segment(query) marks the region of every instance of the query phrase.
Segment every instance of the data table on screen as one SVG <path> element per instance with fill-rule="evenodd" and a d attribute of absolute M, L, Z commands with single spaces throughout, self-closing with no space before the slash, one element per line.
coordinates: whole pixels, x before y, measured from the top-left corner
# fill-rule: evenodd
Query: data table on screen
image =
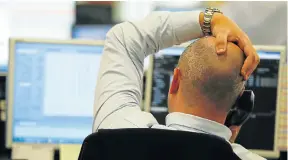
<path fill-rule="evenodd" d="M 168 113 L 167 97 L 169 89 L 173 76 L 173 71 L 176 66 L 177 66 L 178 62 L 178 60 L 184 49 L 183 47 L 173 47 L 171 48 L 165 49 L 154 55 L 153 70 L 152 77 L 152 93 L 150 110 L 152 114 L 156 117 L 157 121 L 161 124 L 165 124 L 165 118 Z"/>
<path fill-rule="evenodd" d="M 44 94 L 45 95 L 44 102 L 44 114 L 48 116 L 91 116 L 93 112 L 93 108 L 94 98 L 94 90 L 96 86 L 96 81 L 98 73 L 98 69 L 100 66 L 100 55 L 94 54 L 79 54 L 72 56 L 69 53 L 60 55 L 56 54 L 47 54 L 46 60 L 45 71 L 46 75 L 45 84 L 44 88 L 46 88 Z M 65 62 L 65 65 L 62 63 Z"/>
<path fill-rule="evenodd" d="M 270 52 L 258 51 L 261 61 L 257 68 L 249 78 L 247 82 L 245 87 L 249 90 L 253 90 L 255 97 L 255 106 L 249 120 L 242 126 L 241 131 L 237 137 L 236 142 L 242 145 L 246 148 L 257 150 L 265 150 L 270 151 L 274 150 L 275 145 L 275 134 L 277 111 L 277 97 L 278 79 L 278 75 L 280 59 L 280 52 Z M 253 136 L 253 138 L 248 138 L 252 135 L 259 135 L 257 136 Z"/>
<path fill-rule="evenodd" d="M 284 115 L 287 116 L 287 108 L 282 105 L 281 120 L 282 118 L 282 134 L 277 134 L 276 129 L 278 124 L 276 124 L 278 115 L 277 100 L 278 95 L 277 90 L 281 88 L 281 94 L 286 94 L 286 96 L 281 96 L 282 98 L 280 103 L 283 104 L 287 102 L 287 80 L 280 82 L 286 85 L 286 87 L 282 87 L 278 84 L 279 74 L 278 75 L 281 51 L 272 47 L 266 46 L 267 49 L 263 50 L 257 50 L 257 51 L 262 61 L 246 83 L 246 89 L 250 89 L 254 91 L 255 97 L 255 108 L 249 120 L 243 126 L 235 142 L 242 144 L 243 146 L 256 152 L 259 151 L 262 153 L 271 153 L 272 156 L 277 155 L 275 148 L 277 148 L 276 143 L 276 136 L 282 137 L 283 144 L 287 138 L 287 124 Z M 168 113 L 168 106 L 167 101 L 169 88 L 173 77 L 173 70 L 177 65 L 181 54 L 185 48 L 176 48 L 172 47 L 172 48 L 165 49 L 154 55 L 152 73 L 151 71 L 152 79 L 150 111 L 156 118 L 160 124 L 165 124 L 165 118 Z M 281 77 L 286 77 L 283 73 Z M 281 71 L 284 72 L 287 74 L 287 71 Z M 250 136 L 252 135 L 258 135 L 256 136 Z"/>
<path fill-rule="evenodd" d="M 98 70 L 100 66 L 100 62 L 103 46 L 99 45 L 77 44 L 48 43 L 40 42 L 15 42 L 14 49 L 14 58 L 13 62 L 14 66 L 13 81 L 13 98 L 12 131 L 12 143 L 37 143 L 44 144 L 48 143 L 55 144 L 63 144 L 67 143 L 71 144 L 81 144 L 85 137 L 92 132 L 93 116 L 93 109 L 95 89 L 97 81 Z"/>

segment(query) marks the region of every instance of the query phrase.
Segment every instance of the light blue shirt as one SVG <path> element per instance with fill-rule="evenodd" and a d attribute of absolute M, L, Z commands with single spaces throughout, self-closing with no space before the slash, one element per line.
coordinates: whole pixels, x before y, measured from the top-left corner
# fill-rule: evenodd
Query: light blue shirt
<path fill-rule="evenodd" d="M 107 34 L 97 82 L 94 112 L 95 119 L 94 120 L 93 131 L 100 129 L 133 128 L 154 128 L 172 130 L 177 130 L 212 134 L 221 137 L 228 142 L 231 136 L 231 130 L 224 125 L 213 121 L 199 117 L 182 113 L 170 113 L 166 118 L 166 126 L 158 124 L 155 118 L 149 113 L 141 111 L 140 106 L 142 95 L 142 88 L 143 68 L 144 58 L 151 54 L 157 53 L 159 50 L 194 39 L 199 38 L 203 36 L 199 22 L 199 11 L 194 11 L 190 12 L 154 12 L 148 16 L 143 20 L 135 22 L 125 22 L 117 25 L 110 30 Z M 231 144 L 234 151 L 242 160 L 262 160 L 265 159 L 249 151 L 240 145 L 236 144 Z"/>

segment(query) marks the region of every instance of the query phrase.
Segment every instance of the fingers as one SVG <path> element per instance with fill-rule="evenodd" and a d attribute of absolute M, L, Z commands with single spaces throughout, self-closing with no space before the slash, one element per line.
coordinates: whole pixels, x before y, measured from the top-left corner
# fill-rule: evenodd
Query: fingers
<path fill-rule="evenodd" d="M 234 143 L 240 131 L 241 127 L 242 126 L 233 126 L 229 127 L 230 131 L 231 129 L 232 135 L 229 141 L 232 143 Z"/>
<path fill-rule="evenodd" d="M 252 44 L 247 36 L 243 36 L 240 40 L 239 38 L 239 47 L 242 49 L 246 56 L 246 58 L 244 62 L 244 64 L 241 70 L 241 73 L 245 80 L 248 80 L 249 77 L 256 68 L 260 61 L 260 59 L 257 53 Z"/>
<path fill-rule="evenodd" d="M 248 80 L 249 77 L 256 68 L 258 65 L 260 61 L 260 59 L 250 40 L 247 35 L 243 32 L 241 32 L 238 36 L 228 37 L 228 32 L 225 32 L 221 31 L 223 32 L 218 32 L 218 34 L 216 36 L 216 49 L 218 54 L 222 54 L 226 52 L 227 44 L 227 40 L 231 42 L 237 42 L 238 45 L 240 49 L 242 49 L 246 56 L 246 58 L 244 62 L 244 64 L 241 70 L 241 73 L 244 78 L 244 80 Z"/>
<path fill-rule="evenodd" d="M 232 133 L 238 133 L 240 131 L 241 127 L 242 126 L 230 126 L 229 129 L 230 129 Z"/>
<path fill-rule="evenodd" d="M 248 57 L 251 57 L 251 60 L 249 60 L 251 64 L 250 68 L 247 68 L 246 77 L 246 81 L 249 77 L 257 67 L 260 62 L 260 60 L 259 56 L 253 46 L 251 46 L 251 49 L 246 49 L 248 50 L 244 52 L 247 52 L 249 54 Z M 244 66 L 242 67 L 245 67 L 245 63 L 244 61 Z M 249 65 L 249 63 L 247 62 L 248 64 L 246 65 Z M 248 52 L 251 51 L 251 53 Z"/>
<path fill-rule="evenodd" d="M 216 51 L 218 54 L 222 54 L 226 52 L 227 44 L 227 42 L 228 32 L 219 32 L 216 36 Z"/>
<path fill-rule="evenodd" d="M 244 64 L 241 70 L 241 74 L 243 75 L 245 80 L 248 80 L 249 77 L 256 68 L 259 63 L 259 58 L 257 54 L 255 55 L 254 53 L 250 53 L 247 57 L 244 62 Z"/>

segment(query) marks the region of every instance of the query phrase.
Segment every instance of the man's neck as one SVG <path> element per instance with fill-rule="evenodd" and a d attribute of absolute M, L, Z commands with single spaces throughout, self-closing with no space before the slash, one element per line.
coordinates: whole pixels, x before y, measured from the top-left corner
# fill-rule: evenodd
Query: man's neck
<path fill-rule="evenodd" d="M 188 103 L 187 99 L 183 98 L 186 97 L 181 93 L 174 95 L 176 97 L 172 97 L 175 101 L 171 104 L 172 108 L 169 108 L 170 111 L 175 112 L 179 112 L 196 116 L 200 117 L 223 124 L 225 123 L 227 112 L 222 110 L 219 110 L 219 105 L 218 108 L 215 104 L 204 97 L 198 95 L 201 95 L 201 93 L 197 92 L 193 93 L 190 93 L 190 98 Z"/>
<path fill-rule="evenodd" d="M 200 117 L 214 121 L 219 123 L 224 124 L 226 119 L 227 113 L 222 111 L 217 111 L 216 108 L 214 108 L 210 106 L 202 106 L 198 105 L 200 106 L 193 105 L 195 106 L 181 106 L 183 107 L 178 106 L 176 111 L 175 109 L 174 113 L 175 112 L 181 112 L 183 113 L 192 115 Z"/>

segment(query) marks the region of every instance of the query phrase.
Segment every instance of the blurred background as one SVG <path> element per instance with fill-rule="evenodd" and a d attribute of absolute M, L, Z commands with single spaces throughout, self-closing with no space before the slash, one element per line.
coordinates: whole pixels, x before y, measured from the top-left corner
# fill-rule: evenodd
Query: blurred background
<path fill-rule="evenodd" d="M 253 114 L 241 131 L 237 141 L 245 147 L 271 160 L 287 160 L 287 36 L 287 2 L 283 1 L 252 2 L 246 1 L 217 2 L 209 1 L 140 1 L 127 1 L 123 2 L 111 1 L 50 1 L 36 1 L 0 0 L 0 144 L 0 159 L 40 159 L 55 159 L 68 160 L 77 159 L 82 141 L 92 131 L 94 92 L 100 60 L 106 33 L 113 25 L 126 21 L 140 20 L 153 11 L 186 11 L 197 10 L 202 11 L 207 7 L 216 7 L 233 20 L 248 34 L 261 58 L 261 63 L 255 72 L 250 78 L 247 84 L 247 89 L 253 89 L 256 95 L 255 110 Z M 159 123 L 163 123 L 167 112 L 166 96 L 170 84 L 171 74 L 184 48 L 179 46 L 162 50 L 159 54 L 145 59 L 145 75 L 143 79 L 143 110 L 150 112 L 156 117 Z"/>

